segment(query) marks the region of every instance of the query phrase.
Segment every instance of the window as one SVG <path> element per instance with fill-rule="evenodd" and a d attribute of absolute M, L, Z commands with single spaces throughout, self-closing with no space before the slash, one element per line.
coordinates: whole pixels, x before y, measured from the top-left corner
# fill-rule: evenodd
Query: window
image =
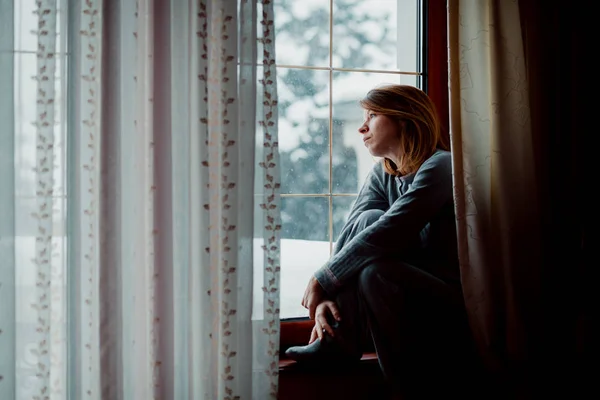
<path fill-rule="evenodd" d="M 423 5 L 421 0 L 309 0 L 300 2 L 292 0 L 275 0 L 276 55 L 279 103 L 279 133 L 281 164 L 282 200 L 281 269 L 281 319 L 307 317 L 307 312 L 300 303 L 308 278 L 331 257 L 335 242 L 362 182 L 376 161 L 365 148 L 357 131 L 363 120 L 363 112 L 357 103 L 373 86 L 386 83 L 408 84 L 423 88 Z"/>

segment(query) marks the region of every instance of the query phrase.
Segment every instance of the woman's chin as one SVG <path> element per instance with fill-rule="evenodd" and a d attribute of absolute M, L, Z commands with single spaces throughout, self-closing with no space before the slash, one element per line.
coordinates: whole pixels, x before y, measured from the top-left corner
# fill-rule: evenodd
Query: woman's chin
<path fill-rule="evenodd" d="M 371 155 L 371 156 L 376 157 L 381 157 L 381 153 L 379 152 L 375 149 L 367 145 L 367 149 Z"/>

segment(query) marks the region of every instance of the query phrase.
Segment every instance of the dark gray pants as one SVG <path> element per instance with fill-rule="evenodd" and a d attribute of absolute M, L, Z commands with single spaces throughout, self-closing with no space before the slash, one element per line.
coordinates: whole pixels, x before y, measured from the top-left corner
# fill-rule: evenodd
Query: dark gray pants
<path fill-rule="evenodd" d="M 383 259 L 363 269 L 353 282 L 342 289 L 335 299 L 342 316 L 340 334 L 349 342 L 354 344 L 357 355 L 361 354 L 371 338 L 377 354 L 382 372 L 389 383 L 405 388 L 412 383 L 420 386 L 424 384 L 435 385 L 454 378 L 455 372 L 464 375 L 466 363 L 472 361 L 473 353 L 461 289 L 457 284 L 450 284 L 423 270 L 400 260 L 388 258 Z M 384 213 L 379 210 L 370 210 L 362 213 L 352 228 L 342 232 L 337 247 L 352 239 L 357 233 L 377 220 Z"/>

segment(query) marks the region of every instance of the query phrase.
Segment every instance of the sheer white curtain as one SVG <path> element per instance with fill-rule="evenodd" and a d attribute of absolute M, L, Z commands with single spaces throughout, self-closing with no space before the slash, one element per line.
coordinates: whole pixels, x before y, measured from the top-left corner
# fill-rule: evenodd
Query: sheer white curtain
<path fill-rule="evenodd" d="M 70 399 L 264 399 L 277 397 L 279 332 L 279 187 L 273 13 L 270 1 L 87 0 L 79 3 L 60 0 L 21 2 L 2 0 L 0 4 L 0 145 L 0 399 L 31 398 Z"/>

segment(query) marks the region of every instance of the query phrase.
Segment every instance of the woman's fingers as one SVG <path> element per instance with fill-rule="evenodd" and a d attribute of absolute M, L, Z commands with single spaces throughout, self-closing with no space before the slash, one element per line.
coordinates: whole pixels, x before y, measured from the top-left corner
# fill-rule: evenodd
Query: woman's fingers
<path fill-rule="evenodd" d="M 320 320 L 321 329 L 320 332 L 322 336 L 323 332 L 324 331 L 325 331 L 330 335 L 333 337 L 335 336 L 333 328 L 327 323 L 326 318 L 322 318 L 321 322 Z"/>
<path fill-rule="evenodd" d="M 323 329 L 319 321 L 315 321 L 315 330 L 317 337 L 321 340 L 323 340 Z"/>
<path fill-rule="evenodd" d="M 306 308 L 307 308 L 306 302 L 307 294 L 306 288 L 302 298 L 301 305 Z"/>
<path fill-rule="evenodd" d="M 311 284 L 308 284 L 304 291 L 302 299 L 301 304 L 303 307 L 307 308 L 307 296 L 309 291 L 310 285 Z"/>
<path fill-rule="evenodd" d="M 336 321 L 341 321 L 341 315 L 337 306 L 335 302 L 331 301 L 327 301 L 326 304 L 327 308 L 328 306 L 329 311 L 333 317 Z"/>
<path fill-rule="evenodd" d="M 315 296 L 313 285 L 311 285 L 311 281 L 310 280 L 305 289 L 302 300 L 301 305 L 307 309 L 311 310 L 310 309 Z M 313 310 L 313 315 L 314 313 L 314 308 Z"/>
<path fill-rule="evenodd" d="M 314 342 L 318 337 L 317 331 L 318 331 L 316 324 L 312 329 L 310 339 L 308 344 L 310 344 Z"/>
<path fill-rule="evenodd" d="M 339 318 L 339 312 L 336 307 L 334 302 L 330 301 L 324 301 L 319 305 L 315 319 L 316 323 L 320 326 L 320 336 L 321 338 L 324 330 L 333 337 L 335 336 L 334 330 L 330 325 L 327 320 L 328 313 L 331 313 L 335 319 L 335 314 L 332 312 L 336 312 Z"/>
<path fill-rule="evenodd" d="M 314 302 L 309 302 L 308 307 L 309 313 L 309 317 L 311 320 L 315 319 L 315 314 L 317 306 Z"/>
<path fill-rule="evenodd" d="M 319 304 L 319 299 L 317 299 L 313 293 L 309 293 L 306 300 L 305 305 L 309 312 L 309 317 L 312 321 L 313 320 L 315 319 L 315 315 L 316 309 Z"/>

